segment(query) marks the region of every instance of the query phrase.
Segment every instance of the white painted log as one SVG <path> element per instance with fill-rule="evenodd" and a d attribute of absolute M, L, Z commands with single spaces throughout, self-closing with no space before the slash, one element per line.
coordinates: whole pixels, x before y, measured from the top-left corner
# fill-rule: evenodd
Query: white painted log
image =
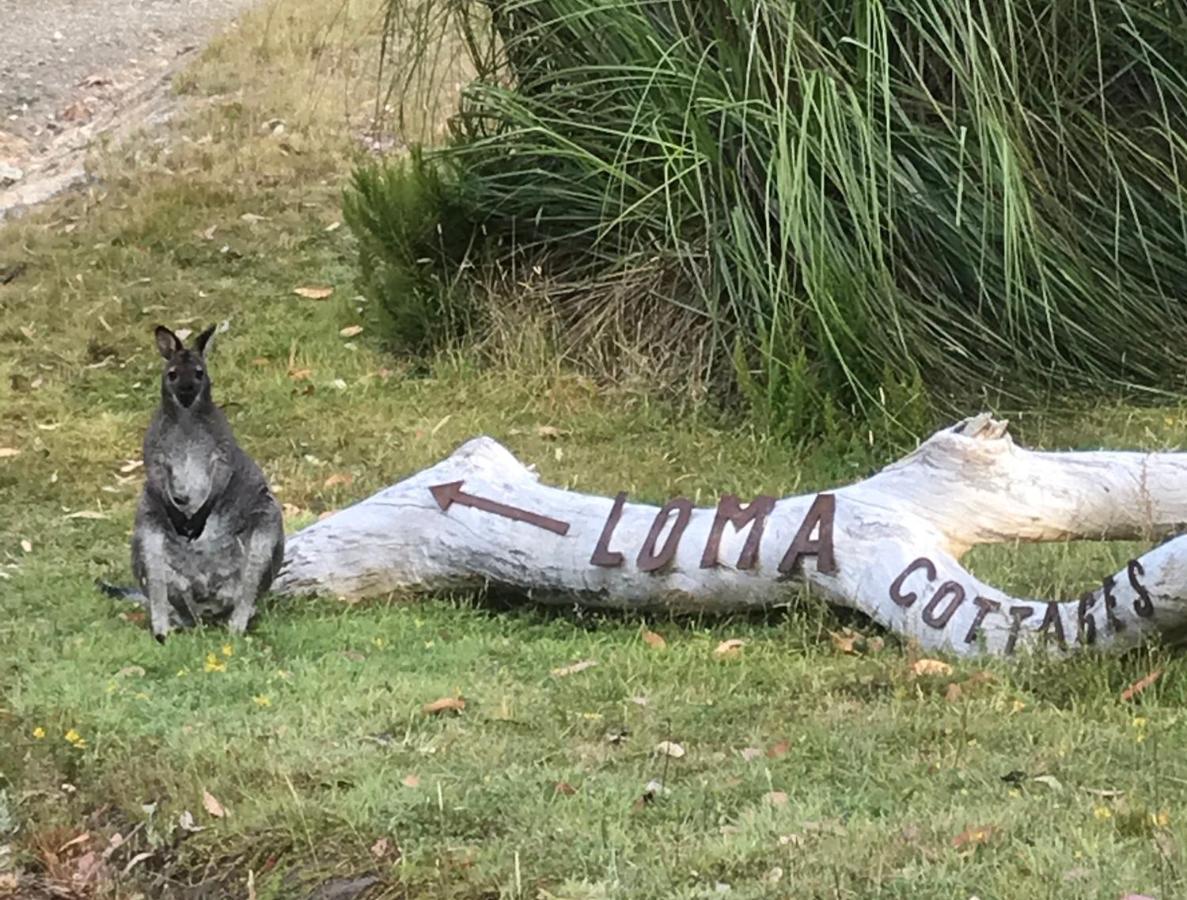
<path fill-rule="evenodd" d="M 549 487 L 498 443 L 484 436 L 470 441 L 443 461 L 293 535 L 276 589 L 287 596 L 323 592 L 355 598 L 404 589 L 442 590 L 495 584 L 522 591 L 526 599 L 601 607 L 726 611 L 769 606 L 794 599 L 795 586 L 805 584 L 831 602 L 857 609 L 927 649 L 963 654 L 1008 654 L 1039 645 L 1057 651 L 1093 644 L 1121 650 L 1187 625 L 1187 537 L 1167 541 L 1108 578 L 1088 597 L 1056 602 L 1014 598 L 978 580 L 958 560 L 971 546 L 995 542 L 1101 539 L 1157 540 L 1177 533 L 1187 521 L 1187 453 L 1033 452 L 1016 447 L 1003 424 L 983 414 L 933 435 L 910 455 L 868 479 L 824 494 L 772 501 L 753 568 L 736 565 L 753 526 L 723 525 L 717 565 L 705 568 L 702 559 L 717 514 L 714 508 L 691 509 L 670 563 L 652 572 L 641 553 L 660 509 L 627 502 L 599 565 L 591 562 L 616 501 Z M 810 511 L 826 510 L 832 504 L 831 542 L 827 519 L 799 537 L 815 542 L 820 555 L 804 554 L 790 573 L 778 570 Z M 519 521 L 461 503 L 473 496 L 556 520 L 568 527 Z M 662 549 L 679 516 L 672 510 L 653 545 Z M 461 500 L 450 494 L 460 480 Z"/>

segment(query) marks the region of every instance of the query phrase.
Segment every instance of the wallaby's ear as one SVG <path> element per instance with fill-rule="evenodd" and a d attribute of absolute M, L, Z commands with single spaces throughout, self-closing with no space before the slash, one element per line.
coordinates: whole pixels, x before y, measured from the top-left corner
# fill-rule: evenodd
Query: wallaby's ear
<path fill-rule="evenodd" d="M 196 338 L 193 346 L 204 359 L 206 350 L 209 341 L 216 329 L 216 325 L 211 325 L 200 333 Z"/>
<path fill-rule="evenodd" d="M 175 354 L 179 352 L 183 349 L 183 345 L 181 341 L 171 330 L 164 326 L 158 325 L 155 330 L 155 336 L 157 347 L 160 353 L 165 359 L 169 359 Z"/>

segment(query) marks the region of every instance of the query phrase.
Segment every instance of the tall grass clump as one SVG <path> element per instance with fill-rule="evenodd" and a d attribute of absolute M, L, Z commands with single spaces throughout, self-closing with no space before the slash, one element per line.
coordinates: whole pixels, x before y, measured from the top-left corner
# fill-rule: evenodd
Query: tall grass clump
<path fill-rule="evenodd" d="M 1181 4 L 1146 0 L 901 0 L 652 0 L 609 4 L 580 0 L 390 0 L 393 28 L 416 18 L 422 41 L 438 40 L 432 21 L 455 30 L 476 72 L 451 123 L 451 141 L 428 154 L 422 165 L 446 166 L 487 263 L 452 257 L 477 279 L 514 268 L 520 273 L 498 302 L 541 296 L 579 351 L 608 335 L 743 395 L 769 420 L 790 428 L 819 428 L 829 411 L 913 401 L 923 384 L 932 398 L 1048 389 L 1160 391 L 1179 385 L 1187 358 L 1187 200 L 1187 13 Z M 354 217 L 369 252 L 382 257 L 390 245 Z M 398 193 L 371 192 L 358 206 L 400 202 Z"/>

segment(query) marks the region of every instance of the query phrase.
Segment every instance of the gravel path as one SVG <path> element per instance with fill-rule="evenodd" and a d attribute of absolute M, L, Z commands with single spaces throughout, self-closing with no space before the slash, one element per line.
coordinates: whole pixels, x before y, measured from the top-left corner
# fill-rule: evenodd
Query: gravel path
<path fill-rule="evenodd" d="M 250 5 L 254 0 L 0 0 L 0 218 L 6 209 L 39 201 L 47 190 L 52 194 L 60 185 L 42 186 L 45 176 L 67 181 L 66 170 L 76 168 L 75 161 L 64 160 L 64 153 L 120 122 L 119 110 L 131 96 L 141 101 L 151 83 L 159 81 L 180 58 L 193 51 Z"/>

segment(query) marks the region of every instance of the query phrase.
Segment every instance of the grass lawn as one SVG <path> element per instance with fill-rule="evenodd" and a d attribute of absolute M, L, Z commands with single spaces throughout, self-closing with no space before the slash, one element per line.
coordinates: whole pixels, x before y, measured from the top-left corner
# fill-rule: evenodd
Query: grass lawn
<path fill-rule="evenodd" d="M 213 47 L 181 81 L 194 102 L 164 140 L 149 136 L 103 157 L 96 186 L 0 229 L 0 266 L 26 263 L 26 272 L 0 291 L 0 780 L 0 894 L 74 884 L 79 896 L 258 897 L 351 896 L 369 883 L 368 897 L 1120 898 L 1129 891 L 1165 899 L 1187 896 L 1183 834 L 1187 824 L 1183 659 L 1167 650 L 1057 662 L 957 663 L 949 676 L 911 677 L 912 650 L 889 638 L 852 655 L 829 635 L 856 624 L 802 596 L 758 619 L 666 619 L 494 607 L 475 598 L 382 598 L 352 606 L 330 599 L 270 604 L 246 638 L 200 629 L 154 644 L 137 612 L 95 592 L 95 577 L 125 582 L 142 432 L 156 400 L 159 366 L 150 331 L 158 321 L 192 329 L 227 320 L 210 357 L 215 390 L 242 442 L 266 469 L 294 529 L 437 460 L 479 432 L 498 437 L 553 484 L 661 501 L 678 492 L 708 502 L 720 493 L 797 493 L 856 479 L 904 450 L 865 435 L 816 447 L 768 441 L 741 424 L 675 412 L 636 388 L 599 386 L 543 356 L 492 368 L 461 352 L 422 362 L 385 355 L 371 316 L 352 291 L 353 240 L 339 223 L 339 191 L 356 153 L 350 135 L 368 115 L 369 15 L 294 0 L 265 7 Z M 1187 435 L 1187 408 L 1022 415 L 1015 432 L 1031 446 L 1172 448 Z M 1066 596 L 1119 565 L 1131 548 L 1085 545 L 974 552 L 976 572 L 1018 592 Z M 1164 674 L 1134 702 L 1121 702 L 1120 691 L 1155 668 Z M 421 705 L 460 694 L 464 711 L 427 716 Z M 326 301 L 294 295 L 301 285 L 333 286 Z M 713 648 L 730 637 L 747 643 L 725 658 Z M 567 675 L 553 671 L 587 659 L 598 664 Z"/>

